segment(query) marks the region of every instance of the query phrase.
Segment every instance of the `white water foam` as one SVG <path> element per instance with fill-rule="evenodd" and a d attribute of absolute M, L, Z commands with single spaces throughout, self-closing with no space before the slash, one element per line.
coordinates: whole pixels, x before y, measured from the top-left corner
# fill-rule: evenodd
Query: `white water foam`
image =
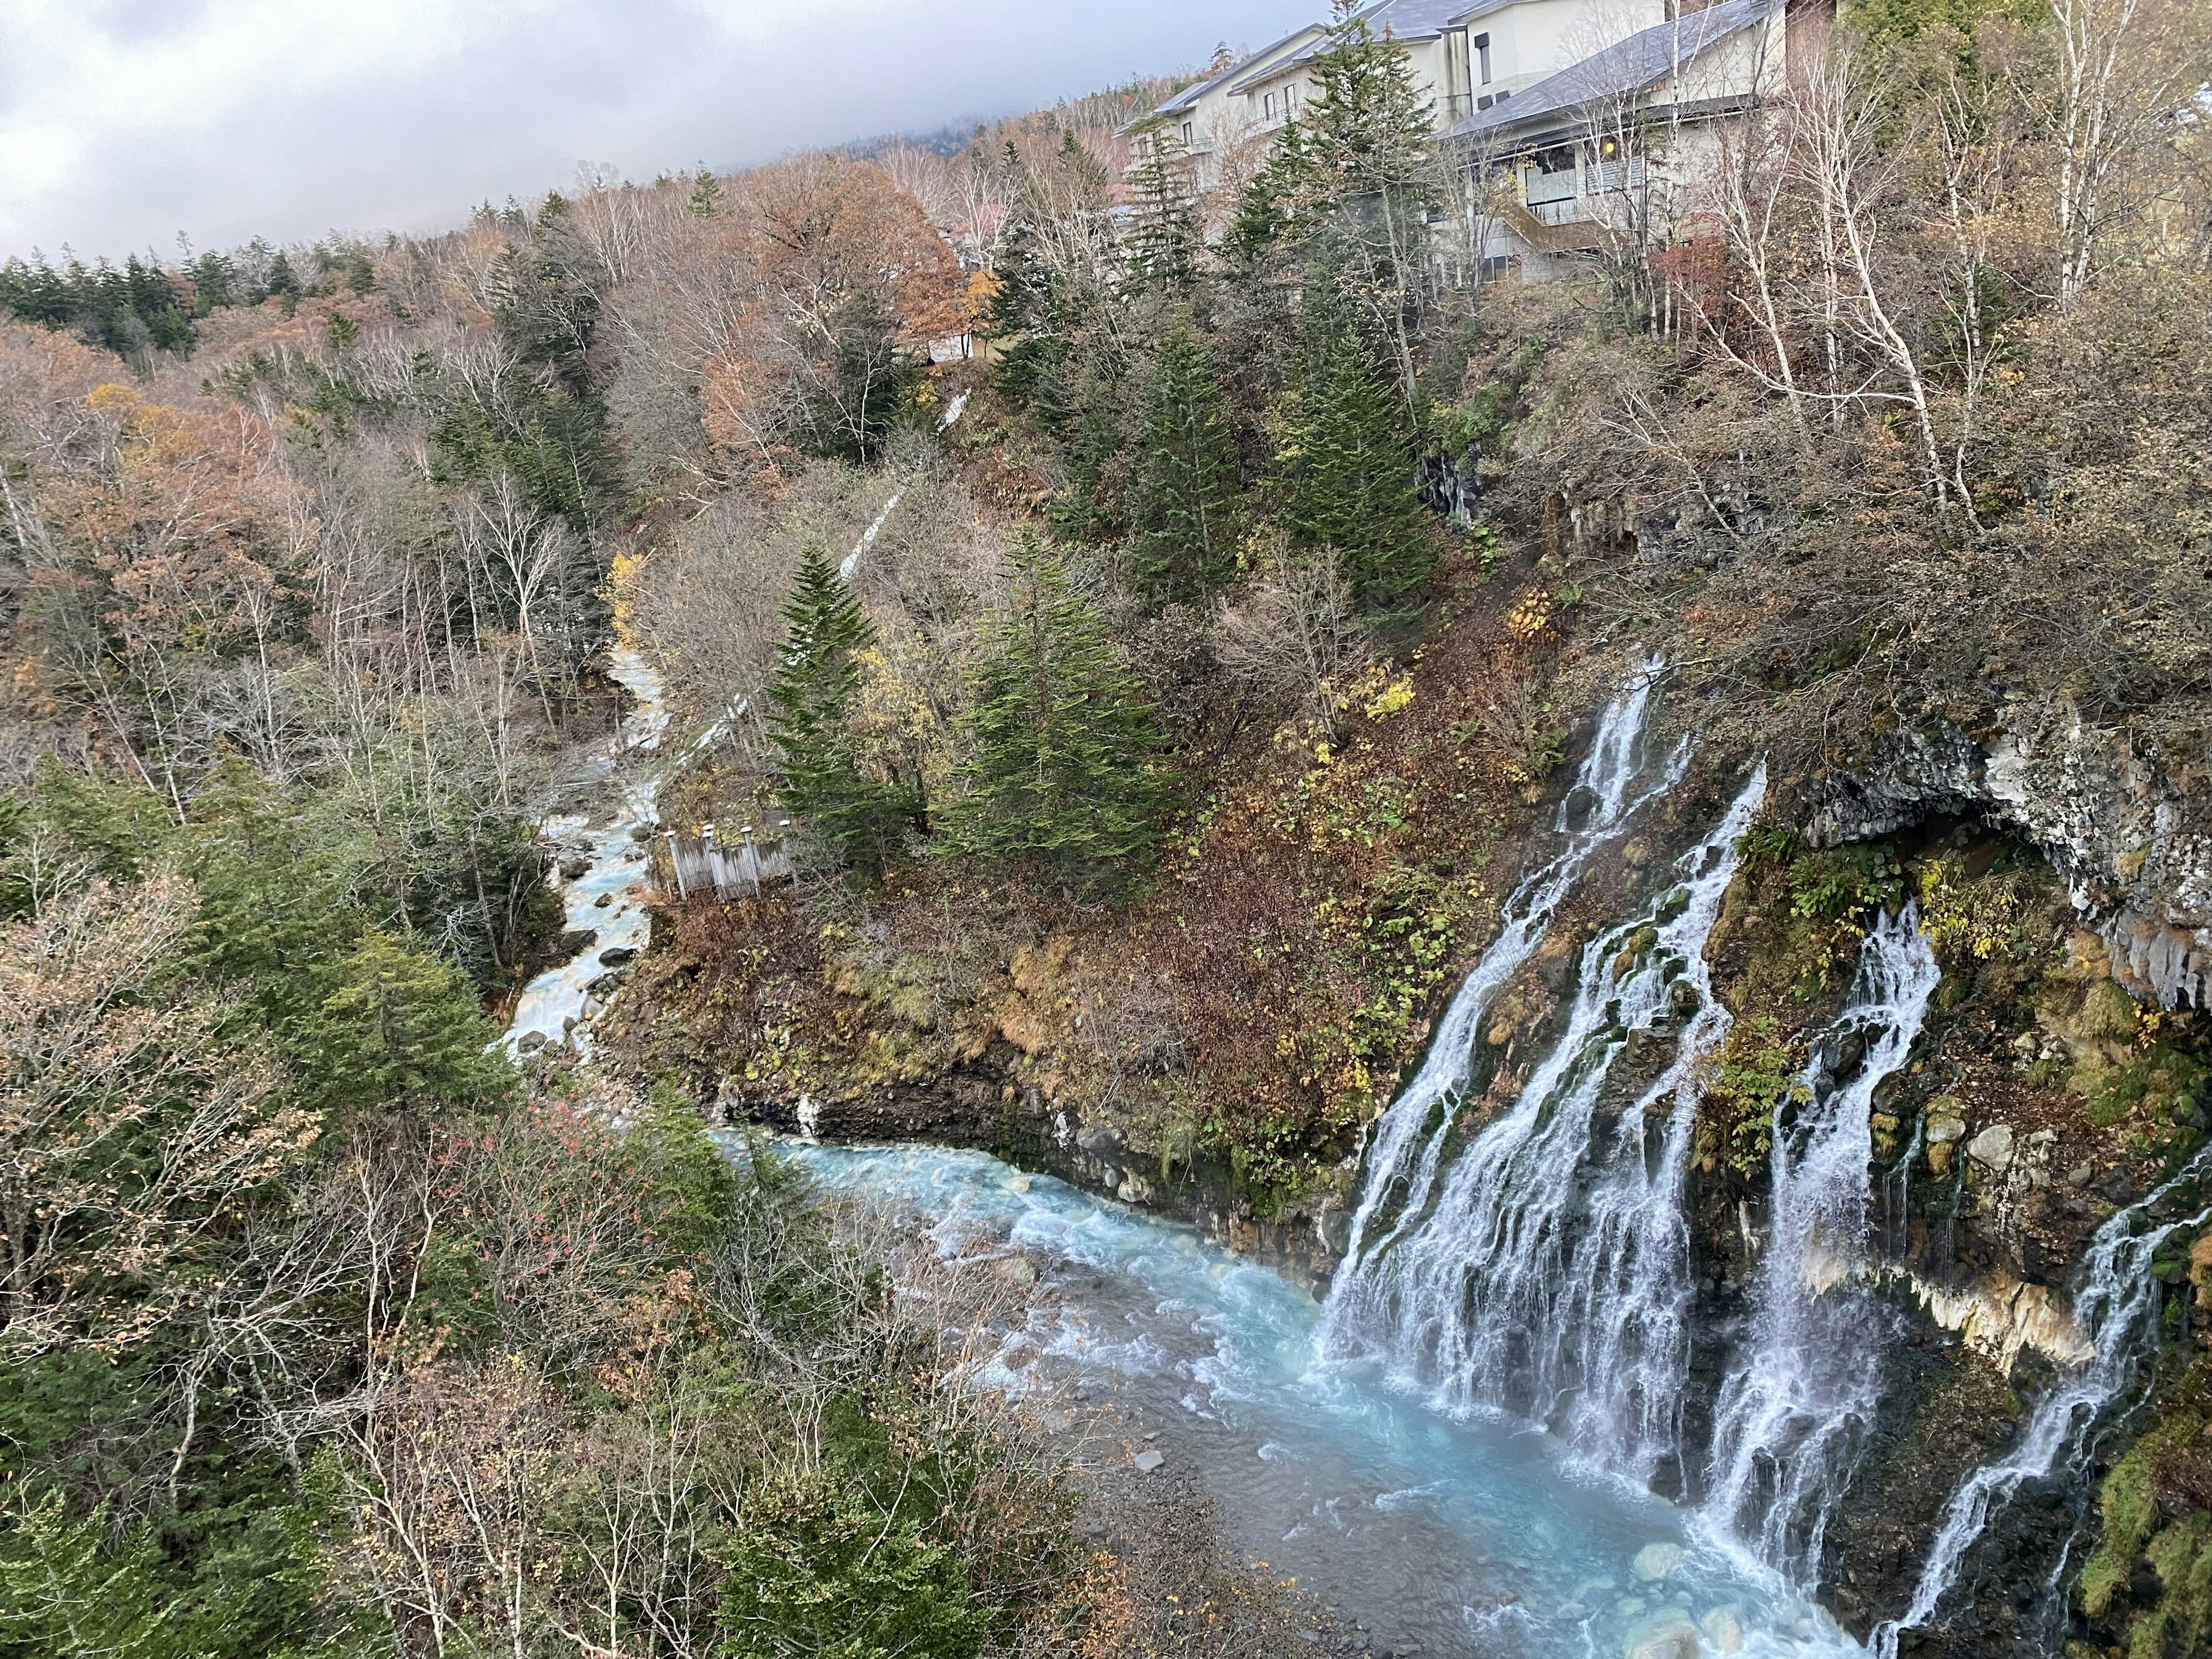
<path fill-rule="evenodd" d="M 1771 1231 L 1756 1273 L 1751 1331 L 1723 1384 L 1716 1411 L 1705 1513 L 1721 1536 L 1735 1538 L 1809 1594 L 1818 1585 L 1828 1520 L 1844 1497 L 1882 1390 L 1884 1368 L 1899 1324 L 1896 1315 L 1871 1295 L 1862 1278 L 1878 1265 L 1869 1237 L 1873 1152 L 1870 1118 L 1875 1091 L 1908 1060 L 1941 973 L 1911 906 L 1880 918 L 1866 939 L 1849 1002 L 1815 1048 L 1799 1080 L 1808 1100 L 1791 1121 L 1777 1124 L 1771 1152 Z"/>
<path fill-rule="evenodd" d="M 1566 842 L 1553 857 L 1523 878 L 1504 904 L 1498 933 L 1454 994 L 1417 1074 L 1376 1121 L 1368 1157 L 1368 1176 L 1348 1234 L 1345 1259 L 1352 1262 L 1389 1247 L 1407 1220 L 1420 1216 L 1432 1193 L 1438 1164 L 1471 1079 L 1471 1063 L 1481 1020 L 1499 988 L 1533 954 L 1548 932 L 1554 912 L 1598 848 L 1619 836 L 1644 805 L 1674 787 L 1687 763 L 1687 744 L 1678 745 L 1645 789 L 1632 793 L 1645 767 L 1646 727 L 1664 661 L 1656 657 L 1646 660 L 1601 714 L 1572 789 L 1560 805 L 1553 828 Z M 1400 1225 L 1370 1246 L 1367 1231 L 1387 1201 L 1399 1205 Z M 1408 1167 L 1417 1142 L 1419 1161 Z"/>
<path fill-rule="evenodd" d="M 1765 795 L 1761 767 L 1707 836 L 1679 861 L 1682 882 L 1644 914 L 1601 933 L 1586 946 L 1566 1027 L 1504 1114 L 1483 1128 L 1455 1159 L 1435 1203 L 1340 1268 L 1328 1300 L 1330 1352 L 1375 1358 L 1399 1386 L 1447 1412 L 1503 1411 L 1549 1426 L 1567 1440 L 1588 1467 L 1640 1486 L 1680 1452 L 1680 1401 L 1687 1369 L 1688 1230 L 1681 1211 L 1682 1181 L 1695 1119 L 1697 1060 L 1725 1036 L 1732 1019 L 1713 995 L 1702 953 L 1739 860 L 1735 848 Z M 1604 1109 L 1607 1085 L 1637 1030 L 1672 1031 L 1671 1060 L 1626 1109 Z"/>
<path fill-rule="evenodd" d="M 2212 1152 L 2207 1152 L 2148 1197 L 2117 1212 L 2098 1230 L 2085 1259 L 2082 1288 L 2074 1300 L 2075 1316 L 2087 1337 L 2093 1357 L 2054 1382 L 2038 1401 L 2013 1451 L 1971 1472 L 1954 1493 L 1906 1613 L 1877 1627 L 1869 1645 L 1880 1659 L 1895 1659 L 1900 1632 L 1925 1626 L 1955 1581 L 1965 1556 L 1995 1513 L 2024 1485 L 2063 1473 L 2077 1480 L 2086 1474 L 2095 1429 L 2116 1401 L 2136 1388 L 2159 1335 L 2160 1285 L 2149 1271 L 2157 1247 L 2177 1229 L 2194 1230 L 2212 1218 L 2212 1207 L 2164 1223 L 2150 1219 L 2176 1193 L 2212 1172 Z"/>

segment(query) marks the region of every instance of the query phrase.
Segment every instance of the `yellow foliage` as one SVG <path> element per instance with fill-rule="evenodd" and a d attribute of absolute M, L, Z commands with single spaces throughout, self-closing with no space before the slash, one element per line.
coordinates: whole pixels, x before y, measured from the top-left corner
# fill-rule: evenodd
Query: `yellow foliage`
<path fill-rule="evenodd" d="M 1532 586 L 1523 591 L 1506 618 L 1505 626 L 1510 636 L 1523 643 L 1534 641 L 1545 633 L 1552 622 L 1552 604 L 1550 597 L 1540 588 Z"/>
<path fill-rule="evenodd" d="M 1401 677 L 1383 688 L 1380 694 L 1364 704 L 1364 713 L 1370 720 L 1381 721 L 1402 711 L 1413 702 L 1415 694 L 1411 677 Z"/>
<path fill-rule="evenodd" d="M 1921 870 L 1918 884 L 1923 930 L 1939 955 L 1985 961 L 1999 956 L 2020 956 L 2026 949 L 2021 927 L 2024 897 L 2014 878 L 1990 876 L 1968 881 L 1943 860 L 1931 860 Z"/>

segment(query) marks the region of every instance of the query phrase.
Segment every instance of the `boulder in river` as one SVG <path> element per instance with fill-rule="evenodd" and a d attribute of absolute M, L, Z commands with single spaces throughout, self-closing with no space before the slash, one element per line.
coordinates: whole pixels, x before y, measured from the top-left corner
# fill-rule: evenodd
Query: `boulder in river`
<path fill-rule="evenodd" d="M 1625 1659 L 1702 1659 L 1703 1650 L 1696 1626 L 1686 1610 L 1671 1607 L 1660 1609 L 1630 1629 L 1626 1644 Z"/>
<path fill-rule="evenodd" d="M 1638 1580 L 1650 1583 L 1663 1579 L 1682 1562 L 1685 1553 L 1681 1546 L 1669 1542 L 1656 1542 L 1646 1546 L 1638 1553 L 1632 1564 L 1632 1571 Z"/>
<path fill-rule="evenodd" d="M 1166 1461 L 1164 1454 L 1154 1449 L 1147 1449 L 1138 1454 L 1133 1461 L 1133 1466 L 1139 1474 L 1150 1474 L 1162 1468 Z"/>
<path fill-rule="evenodd" d="M 602 965 L 610 968 L 618 967 L 631 962 L 637 955 L 636 948 L 629 946 L 616 946 L 600 952 L 599 959 Z"/>
<path fill-rule="evenodd" d="M 1706 1640 L 1717 1653 L 1732 1654 L 1741 1651 L 1745 1640 L 1741 1624 L 1735 1607 L 1723 1606 L 1710 1609 L 1699 1622 L 1699 1628 Z"/>

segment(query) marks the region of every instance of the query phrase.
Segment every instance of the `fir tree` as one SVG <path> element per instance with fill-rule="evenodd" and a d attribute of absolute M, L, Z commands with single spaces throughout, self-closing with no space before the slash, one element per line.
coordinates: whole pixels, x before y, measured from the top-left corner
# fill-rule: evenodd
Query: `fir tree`
<path fill-rule="evenodd" d="M 1231 574 L 1237 517 L 1237 453 L 1226 406 L 1210 355 L 1188 324 L 1178 321 L 1170 328 L 1152 354 L 1152 383 L 1143 410 L 1131 495 L 1131 519 L 1135 529 L 1133 555 L 1140 588 L 1153 607 L 1176 601 L 1205 602 Z"/>
<path fill-rule="evenodd" d="M 1137 136 L 1142 158 L 1132 175 L 1134 220 L 1127 239 L 1127 269 L 1133 290 L 1187 294 L 1197 278 L 1202 240 L 1190 186 L 1187 155 L 1164 120 L 1154 120 Z"/>
<path fill-rule="evenodd" d="M 719 177 L 702 161 L 693 174 L 694 182 L 687 201 L 688 210 L 693 216 L 702 218 L 712 218 L 720 211 L 725 198 L 726 192 Z"/>
<path fill-rule="evenodd" d="M 1394 38 L 1376 35 L 1367 20 L 1348 7 L 1340 6 L 1338 18 L 1328 28 L 1329 45 L 1313 60 L 1306 133 L 1308 158 L 1323 185 L 1339 198 L 1379 194 L 1401 199 L 1431 188 L 1435 166 L 1433 106 L 1419 88 L 1405 47 Z"/>
<path fill-rule="evenodd" d="M 1150 863 L 1156 837 L 1160 790 L 1152 769 L 1156 744 L 1152 711 L 1096 610 L 1049 549 L 1025 538 L 1015 553 L 1018 573 L 1013 606 L 995 623 L 969 725 L 973 752 L 962 774 L 969 792 L 959 820 L 959 840 L 975 854 L 991 864 L 1025 870 L 1079 892 L 1111 889 Z"/>
<path fill-rule="evenodd" d="M 1383 611 L 1399 605 L 1434 566 L 1435 549 L 1425 511 L 1414 488 L 1412 444 L 1406 408 L 1370 344 L 1326 284 L 1309 289 L 1297 357 L 1295 382 L 1277 408 L 1278 463 L 1282 480 L 1282 518 L 1295 537 L 1309 546 L 1334 548 L 1364 608 Z"/>
<path fill-rule="evenodd" d="M 874 631 L 848 586 L 818 544 L 808 548 L 782 614 L 788 628 L 781 659 L 771 683 L 771 735 L 780 757 L 784 802 L 848 863 L 872 876 L 879 876 L 922 806 L 916 790 L 877 778 L 867 767 L 854 721 L 861 682 L 860 655 L 873 644 Z"/>
<path fill-rule="evenodd" d="M 1313 167 L 1306 131 L 1296 119 L 1289 119 L 1277 132 L 1261 166 L 1243 189 L 1228 236 L 1228 246 L 1239 262 L 1248 266 L 1267 251 L 1294 235 L 1300 223 L 1300 210 L 1310 191 Z"/>

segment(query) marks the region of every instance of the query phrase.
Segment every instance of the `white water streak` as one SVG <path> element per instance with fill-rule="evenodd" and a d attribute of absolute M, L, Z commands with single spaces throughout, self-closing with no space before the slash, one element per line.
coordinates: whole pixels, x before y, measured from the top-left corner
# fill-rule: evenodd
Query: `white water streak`
<path fill-rule="evenodd" d="M 1910 903 L 1899 915 L 1881 916 L 1864 942 L 1850 998 L 1808 1062 L 1801 1079 L 1808 1103 L 1786 1129 L 1778 1126 L 1771 1144 L 1770 1237 L 1757 1272 L 1750 1338 L 1724 1382 L 1716 1412 L 1705 1510 L 1709 1522 L 1809 1593 L 1817 1587 L 1827 1524 L 1850 1481 L 1878 1402 L 1897 1318 L 1862 1282 L 1875 1266 L 1869 1235 L 1873 1151 L 1870 1116 L 1876 1089 L 1908 1061 L 1941 974 Z M 1846 1043 L 1863 1051 L 1840 1085 L 1833 1073 Z"/>
<path fill-rule="evenodd" d="M 1703 951 L 1738 862 L 1735 847 L 1765 795 L 1762 767 L 1707 836 L 1680 861 L 1683 883 L 1644 915 L 1597 936 L 1583 950 L 1576 998 L 1564 1032 L 1522 1088 L 1511 1109 L 1486 1127 L 1455 1160 L 1432 1208 L 1409 1204 L 1395 1231 L 1340 1270 L 1331 1292 L 1331 1340 L 1376 1354 L 1398 1382 L 1450 1412 L 1503 1408 L 1546 1424 L 1568 1438 L 1584 1461 L 1610 1474 L 1643 1483 L 1680 1451 L 1680 1399 L 1687 1370 L 1688 1235 L 1680 1196 L 1695 1116 L 1697 1060 L 1725 1036 L 1732 1019 L 1713 995 Z M 1635 1029 L 1674 1030 L 1672 1060 L 1635 1102 L 1610 1119 L 1600 1109 L 1606 1084 Z"/>
<path fill-rule="evenodd" d="M 1906 1613 L 1876 1628 L 1869 1645 L 1880 1659 L 1894 1659 L 1900 1632 L 1925 1626 L 1954 1583 L 1963 1559 L 1994 1514 L 2024 1485 L 2065 1470 L 2078 1479 L 2085 1471 L 2093 1431 L 2109 1407 L 2139 1381 L 2146 1352 L 2156 1340 L 2160 1298 L 2149 1267 L 2158 1246 L 2177 1229 L 2194 1230 L 2212 1217 L 2212 1207 L 2169 1222 L 2150 1222 L 2150 1215 L 2179 1188 L 2204 1176 L 2212 1162 L 2209 1152 L 2146 1198 L 2117 1212 L 2100 1228 L 2087 1255 L 2083 1288 L 2075 1300 L 2075 1318 L 2088 1335 L 2094 1356 L 2078 1370 L 2056 1381 L 2038 1401 L 2019 1443 L 2010 1454 L 1972 1470 L 1954 1493 Z"/>
<path fill-rule="evenodd" d="M 1674 787 L 1687 761 L 1686 745 L 1678 746 L 1655 784 L 1632 799 L 1630 789 L 1643 767 L 1646 718 L 1662 661 L 1655 657 L 1646 661 L 1600 719 L 1573 788 L 1561 803 L 1554 828 L 1568 836 L 1565 848 L 1522 880 L 1504 906 L 1499 931 L 1453 997 L 1417 1075 L 1376 1123 L 1365 1186 L 1351 1225 L 1346 1253 L 1347 1265 L 1388 1247 L 1398 1235 L 1395 1228 L 1368 1251 L 1365 1235 L 1378 1209 L 1395 1193 L 1402 1199 L 1400 1225 L 1420 1214 L 1431 1195 L 1440 1158 L 1468 1086 L 1481 1020 L 1499 988 L 1527 961 L 1547 933 L 1554 911 L 1597 849 L 1619 835 L 1644 804 Z M 1443 1112 L 1421 1143 L 1420 1161 L 1409 1177 L 1406 1164 L 1418 1137 L 1440 1106 Z M 1571 814 L 1580 814 L 1581 828 L 1569 830 Z M 1333 1313 L 1340 1300 L 1333 1289 L 1329 1305 Z"/>

